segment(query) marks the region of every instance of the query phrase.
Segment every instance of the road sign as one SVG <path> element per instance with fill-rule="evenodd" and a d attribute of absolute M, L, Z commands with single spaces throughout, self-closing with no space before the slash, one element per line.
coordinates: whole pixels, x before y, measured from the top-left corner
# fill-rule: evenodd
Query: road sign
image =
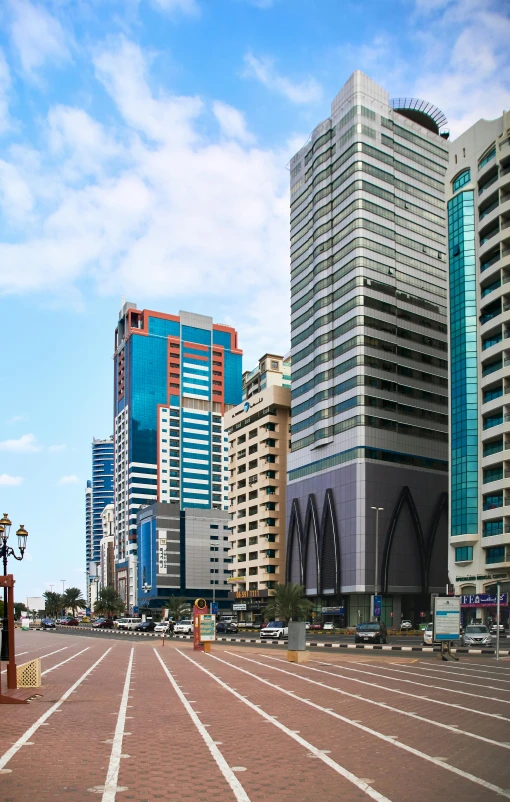
<path fill-rule="evenodd" d="M 380 595 L 374 595 L 373 612 L 374 617 L 380 617 L 381 615 L 382 603 L 382 596 Z"/>
<path fill-rule="evenodd" d="M 213 615 L 217 615 L 218 613 L 218 603 L 216 602 L 212 602 L 211 605 L 211 612 Z"/>
<path fill-rule="evenodd" d="M 199 631 L 200 633 L 199 638 L 202 643 L 213 641 L 216 639 L 215 631 L 216 617 L 215 615 L 207 614 L 203 614 L 199 616 Z"/>
<path fill-rule="evenodd" d="M 434 597 L 433 625 L 433 641 L 451 641 L 459 639 L 460 635 L 460 597 Z"/>

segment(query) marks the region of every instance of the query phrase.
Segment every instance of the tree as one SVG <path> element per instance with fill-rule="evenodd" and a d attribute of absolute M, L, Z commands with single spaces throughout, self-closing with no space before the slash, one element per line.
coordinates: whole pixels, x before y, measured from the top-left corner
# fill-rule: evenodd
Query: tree
<path fill-rule="evenodd" d="M 71 609 L 74 618 L 77 609 L 83 609 L 87 607 L 87 601 L 83 598 L 81 589 L 74 587 L 72 587 L 65 590 L 62 598 L 63 606 Z"/>
<path fill-rule="evenodd" d="M 290 621 L 294 621 L 306 618 L 313 606 L 311 602 L 304 597 L 304 587 L 296 583 L 289 583 L 287 584 L 277 584 L 275 588 L 275 595 L 271 598 L 266 607 L 264 613 L 266 620 L 272 620 L 283 621 L 286 625 Z"/>
<path fill-rule="evenodd" d="M 179 621 L 182 615 L 189 612 L 189 603 L 184 597 L 172 596 L 164 603 L 168 611 L 169 618 Z"/>
<path fill-rule="evenodd" d="M 98 594 L 98 598 L 94 605 L 94 612 L 99 615 L 106 615 L 109 617 L 123 613 L 125 605 L 122 599 L 115 588 L 111 587 L 105 587 L 100 590 Z"/>
<path fill-rule="evenodd" d="M 45 610 L 47 615 L 51 618 L 56 618 L 60 616 L 62 611 L 63 605 L 63 598 L 61 594 L 54 592 L 48 591 L 42 594 L 45 600 Z"/>
<path fill-rule="evenodd" d="M 17 604 L 15 601 L 14 605 L 15 617 L 18 618 L 20 617 L 22 611 L 25 612 L 27 611 L 27 606 L 23 603 L 18 602 Z"/>

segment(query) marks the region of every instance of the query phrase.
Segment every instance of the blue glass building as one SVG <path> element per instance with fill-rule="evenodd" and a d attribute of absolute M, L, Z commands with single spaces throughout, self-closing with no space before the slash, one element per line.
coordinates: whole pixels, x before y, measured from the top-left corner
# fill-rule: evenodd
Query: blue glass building
<path fill-rule="evenodd" d="M 181 508 L 226 510 L 228 506 L 228 440 L 223 430 L 223 413 L 242 400 L 242 353 L 237 346 L 237 333 L 233 328 L 213 323 L 210 317 L 180 311 L 179 316 L 138 309 L 132 304 L 124 304 L 116 332 L 115 365 L 115 415 L 116 491 L 115 495 L 116 535 L 115 546 L 117 585 L 129 609 L 137 606 L 137 513 L 141 507 L 157 502 L 177 502 Z"/>

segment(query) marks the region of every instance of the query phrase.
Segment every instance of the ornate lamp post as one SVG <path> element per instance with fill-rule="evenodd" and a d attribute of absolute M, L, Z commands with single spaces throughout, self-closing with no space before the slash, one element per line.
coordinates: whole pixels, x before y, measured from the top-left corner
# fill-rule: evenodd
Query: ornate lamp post
<path fill-rule="evenodd" d="M 23 559 L 27 541 L 28 533 L 22 524 L 17 531 L 18 545 L 20 556 L 16 555 L 14 547 L 8 546 L 8 541 L 12 523 L 5 512 L 3 516 L 0 520 L 0 555 L 3 561 L 3 575 L 7 576 L 7 568 L 8 558 L 12 556 L 19 561 Z M 4 609 L 2 625 L 2 639 L 0 661 L 9 661 L 9 640 L 8 617 L 8 592 L 7 587 L 4 587 Z"/>

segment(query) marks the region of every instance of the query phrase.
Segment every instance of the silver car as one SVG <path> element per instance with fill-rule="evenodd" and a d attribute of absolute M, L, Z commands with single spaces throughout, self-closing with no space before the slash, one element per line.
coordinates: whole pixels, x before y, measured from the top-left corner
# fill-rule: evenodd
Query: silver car
<path fill-rule="evenodd" d="M 492 645 L 492 637 L 486 625 L 467 625 L 461 639 L 462 646 L 488 646 Z"/>

